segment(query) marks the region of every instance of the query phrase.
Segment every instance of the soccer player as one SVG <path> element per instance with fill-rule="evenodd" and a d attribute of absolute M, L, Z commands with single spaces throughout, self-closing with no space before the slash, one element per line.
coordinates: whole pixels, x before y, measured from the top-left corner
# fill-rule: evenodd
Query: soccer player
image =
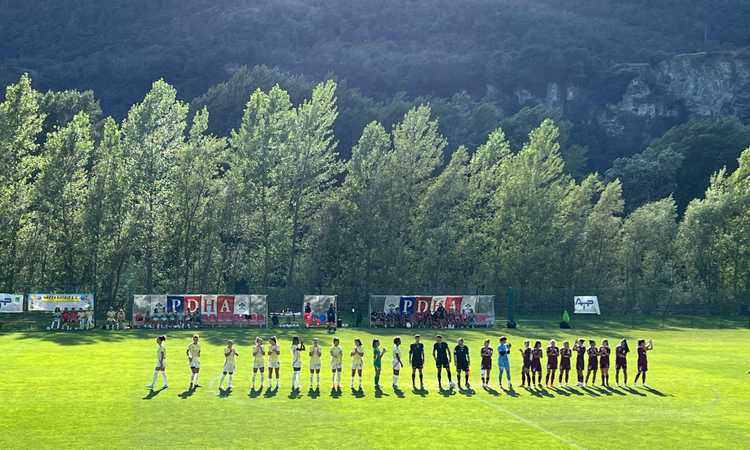
<path fill-rule="evenodd" d="M 530 387 L 532 384 L 530 373 L 532 357 L 532 351 L 529 340 L 524 340 L 523 347 L 520 351 L 522 354 L 523 361 L 522 374 L 522 387 Z"/>
<path fill-rule="evenodd" d="M 191 371 L 191 375 L 189 387 L 189 390 L 193 390 L 198 387 L 199 387 L 198 382 L 200 367 L 200 355 L 201 351 L 199 343 L 199 337 L 197 334 L 192 336 L 192 343 L 188 345 L 186 352 L 189 362 L 189 366 Z"/>
<path fill-rule="evenodd" d="M 586 352 L 585 342 L 583 338 L 579 338 L 576 342 L 573 349 L 577 354 L 576 358 L 577 384 L 580 387 L 584 385 L 584 360 Z"/>
<path fill-rule="evenodd" d="M 481 369 L 482 387 L 485 388 L 489 387 L 491 369 L 492 367 L 492 356 L 493 350 L 490 345 L 490 340 L 486 339 L 483 346 L 480 351 L 481 361 Z"/>
<path fill-rule="evenodd" d="M 511 345 L 507 340 L 507 336 L 501 336 L 499 340 L 499 344 L 497 348 L 498 354 L 499 383 L 500 390 L 502 388 L 502 377 L 504 370 L 505 372 L 509 389 L 512 389 L 510 367 L 509 357 Z"/>
<path fill-rule="evenodd" d="M 470 389 L 469 378 L 470 359 L 468 347 L 464 345 L 464 339 L 459 337 L 457 344 L 454 349 L 454 359 L 456 367 L 457 379 L 459 391 L 461 388 L 461 374 L 463 371 L 465 378 L 465 383 L 466 389 Z"/>
<path fill-rule="evenodd" d="M 312 346 L 309 353 L 310 359 L 310 388 L 312 391 L 313 382 L 313 378 L 315 374 L 317 377 L 316 390 L 319 390 L 320 382 L 321 358 L 322 354 L 322 350 L 319 344 L 319 340 L 314 337 Z"/>
<path fill-rule="evenodd" d="M 113 308 L 111 307 L 107 310 L 106 317 L 106 325 L 107 329 L 111 330 L 115 328 L 116 320 L 116 314 Z"/>
<path fill-rule="evenodd" d="M 586 376 L 584 385 L 588 385 L 589 377 L 593 372 L 592 385 L 595 385 L 596 381 L 596 376 L 598 365 L 598 354 L 599 352 L 596 346 L 596 342 L 593 340 L 589 340 L 589 347 L 587 351 L 588 357 L 588 363 Z"/>
<path fill-rule="evenodd" d="M 412 386 L 414 390 L 416 390 L 415 383 L 416 372 L 419 371 L 420 386 L 420 390 L 424 390 L 423 383 L 424 348 L 423 344 L 420 341 L 420 335 L 415 335 L 415 342 L 410 345 L 409 354 L 409 359 L 412 370 Z"/>
<path fill-rule="evenodd" d="M 118 330 L 121 329 L 125 329 L 125 313 L 124 308 L 120 307 L 117 312 L 116 315 L 116 327 Z"/>
<path fill-rule="evenodd" d="M 50 329 L 53 330 L 58 330 L 62 328 L 62 312 L 59 307 L 56 307 L 52 315 L 53 317 L 52 324 L 51 322 Z"/>
<path fill-rule="evenodd" d="M 450 351 L 447 343 L 443 341 L 443 337 L 441 335 L 437 335 L 432 354 L 436 364 L 438 374 L 437 377 L 440 391 L 443 391 L 442 382 L 442 369 L 444 368 L 447 373 L 449 384 L 449 389 L 453 388 L 452 376 L 450 368 L 451 358 Z"/>
<path fill-rule="evenodd" d="M 251 394 L 255 389 L 256 376 L 259 371 L 260 373 L 260 390 L 262 391 L 264 383 L 264 368 L 265 370 L 264 357 L 265 353 L 263 345 L 263 339 L 260 337 L 256 337 L 255 341 L 255 345 L 252 352 L 253 358 L 253 367 L 252 386 L 250 390 Z M 269 375 L 269 383 L 270 381 L 270 373 Z"/>
<path fill-rule="evenodd" d="M 231 390 L 233 386 L 232 380 L 233 374 L 236 368 L 236 359 L 239 355 L 238 354 L 233 346 L 233 341 L 228 339 L 227 343 L 227 347 L 224 349 L 225 361 L 222 374 L 220 381 L 219 389 L 222 390 L 225 377 L 228 373 L 228 390 Z"/>
<path fill-rule="evenodd" d="M 340 341 L 338 337 L 333 337 L 333 345 L 330 350 L 331 359 L 332 379 L 332 390 L 340 392 L 341 388 L 340 384 L 341 382 L 341 378 L 343 354 L 343 350 L 340 345 Z"/>
<path fill-rule="evenodd" d="M 86 312 L 82 309 L 84 308 L 79 308 L 78 317 L 79 324 L 78 325 L 79 330 L 85 330 L 87 321 L 86 316 Z"/>
<path fill-rule="evenodd" d="M 275 389 L 278 390 L 279 388 L 279 381 L 280 359 L 280 346 L 278 345 L 276 336 L 272 336 L 270 339 L 270 343 L 268 353 L 269 356 L 268 361 L 268 368 L 269 390 L 272 377 L 272 372 L 276 371 L 275 372 L 276 377 Z"/>
<path fill-rule="evenodd" d="M 94 312 L 89 305 L 86 316 L 87 318 L 87 329 L 93 329 L 94 327 Z"/>
<path fill-rule="evenodd" d="M 293 370 L 292 389 L 294 391 L 298 391 L 300 388 L 300 373 L 302 365 L 301 358 L 301 352 L 305 350 L 305 347 L 303 343 L 301 338 L 297 336 L 293 336 L 292 341 L 292 345 L 291 349 L 292 353 L 292 366 Z"/>
<path fill-rule="evenodd" d="M 566 388 L 568 386 L 569 378 L 569 373 L 571 366 L 572 349 L 571 349 L 568 341 L 564 341 L 563 346 L 560 350 L 560 364 L 559 383 L 563 384 L 563 377 Z"/>
<path fill-rule="evenodd" d="M 599 360 L 601 373 L 601 387 L 609 387 L 608 370 L 610 366 L 610 356 L 611 350 L 608 344 L 608 340 L 602 340 L 602 345 L 599 350 L 600 358 Z"/>
<path fill-rule="evenodd" d="M 549 345 L 546 351 L 547 353 L 547 374 L 546 372 L 545 382 L 548 387 L 554 387 L 555 375 L 558 365 L 559 348 L 556 345 L 556 340 L 550 340 Z"/>
<path fill-rule="evenodd" d="M 642 377 L 642 385 L 646 387 L 646 374 L 648 370 L 647 352 L 653 350 L 653 343 L 650 338 L 647 345 L 645 340 L 642 339 L 638 341 L 637 355 L 638 353 L 638 362 L 637 360 L 638 369 L 634 384 L 638 382 L 639 377 Z"/>
<path fill-rule="evenodd" d="M 542 374 L 541 359 L 543 358 L 543 354 L 542 345 L 541 341 L 536 341 L 532 350 L 531 359 L 532 385 L 536 385 L 541 388 L 541 372 Z"/>
<path fill-rule="evenodd" d="M 380 349 L 380 342 L 378 339 L 374 339 L 372 343 L 373 349 L 373 366 L 375 374 L 374 377 L 374 386 L 376 389 L 380 389 L 380 384 L 379 384 L 382 365 L 382 357 L 386 352 L 386 348 Z"/>
<path fill-rule="evenodd" d="M 352 359 L 352 368 L 351 373 L 350 388 L 354 390 L 354 382 L 355 372 L 357 372 L 359 379 L 359 391 L 363 390 L 362 389 L 362 381 L 363 359 L 364 353 L 362 341 L 358 338 L 353 341 L 355 345 L 353 350 L 350 354 Z"/>
<path fill-rule="evenodd" d="M 150 384 L 145 387 L 149 388 L 152 391 L 157 379 L 158 374 L 161 373 L 163 381 L 162 389 L 168 388 L 167 378 L 165 368 L 166 370 L 166 347 L 162 344 L 166 341 L 166 336 L 161 335 L 156 338 L 157 348 L 157 358 L 152 380 Z"/>
<path fill-rule="evenodd" d="M 402 361 L 400 357 L 400 353 L 401 338 L 398 336 L 393 339 L 394 344 L 393 349 L 392 365 L 393 369 L 393 386 L 394 390 L 398 390 L 398 379 L 400 371 L 404 366 Z"/>
<path fill-rule="evenodd" d="M 622 339 L 619 345 L 615 348 L 616 360 L 616 383 L 619 387 L 619 379 L 620 369 L 623 373 L 624 383 L 626 386 L 628 381 L 627 370 L 627 355 L 629 352 L 629 348 L 626 339 Z"/>

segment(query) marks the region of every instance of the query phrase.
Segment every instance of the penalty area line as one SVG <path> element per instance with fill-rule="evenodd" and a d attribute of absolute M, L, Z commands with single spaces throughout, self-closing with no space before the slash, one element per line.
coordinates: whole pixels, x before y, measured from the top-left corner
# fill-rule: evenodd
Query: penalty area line
<path fill-rule="evenodd" d="M 533 421 L 523 417 L 485 399 L 478 398 L 479 401 L 495 409 L 504 413 L 509 416 L 526 425 L 544 433 L 552 437 L 565 444 L 581 450 L 586 450 L 585 447 L 582 447 L 571 440 L 565 438 L 545 428 Z"/>

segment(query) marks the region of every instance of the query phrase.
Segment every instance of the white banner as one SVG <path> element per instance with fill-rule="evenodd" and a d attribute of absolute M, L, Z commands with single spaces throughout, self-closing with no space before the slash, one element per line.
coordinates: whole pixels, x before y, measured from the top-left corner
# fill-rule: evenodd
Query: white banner
<path fill-rule="evenodd" d="M 23 295 L 17 294 L 0 294 L 0 313 L 23 313 Z"/>
<path fill-rule="evenodd" d="M 93 309 L 94 305 L 94 298 L 93 294 L 29 294 L 28 299 L 28 307 L 29 311 L 53 311 L 57 308 L 64 310 L 65 308 L 78 310 L 79 309 Z"/>
<path fill-rule="evenodd" d="M 600 311 L 597 296 L 574 296 L 574 313 L 579 314 L 595 314 L 599 315 Z"/>

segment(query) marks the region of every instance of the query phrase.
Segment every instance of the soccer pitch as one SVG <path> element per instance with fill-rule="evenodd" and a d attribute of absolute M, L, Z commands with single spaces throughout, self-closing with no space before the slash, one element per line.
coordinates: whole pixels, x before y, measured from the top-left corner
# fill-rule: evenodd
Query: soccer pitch
<path fill-rule="evenodd" d="M 407 365 L 400 376 L 401 397 L 390 388 L 392 336 L 401 335 L 404 360 L 415 330 L 339 329 L 345 356 L 341 396 L 331 394 L 328 348 L 332 338 L 322 330 L 254 330 L 222 329 L 200 330 L 202 351 L 201 388 L 187 396 L 189 373 L 185 352 L 193 330 L 166 330 L 169 388 L 150 395 L 144 386 L 150 381 L 154 364 L 156 330 L 77 333 L 26 332 L 0 334 L 0 346 L 3 350 L 0 420 L 0 448 L 330 448 L 419 448 L 592 448 L 747 448 L 750 436 L 750 366 L 745 350 L 750 340 L 750 332 L 741 323 L 721 322 L 724 327 L 634 326 L 602 321 L 577 324 L 575 330 L 561 330 L 551 322 L 520 322 L 520 329 L 418 330 L 425 345 L 425 394 L 411 392 L 411 371 Z M 629 382 L 634 379 L 636 366 L 635 343 L 638 338 L 653 338 L 655 350 L 649 353 L 649 388 L 614 388 L 614 356 L 610 379 L 613 389 L 587 388 L 528 390 L 520 388 L 521 348 L 523 339 L 573 341 L 577 336 L 599 340 L 607 338 L 613 347 L 622 336 L 630 339 Z M 439 392 L 431 352 L 435 334 L 443 334 L 453 349 L 457 337 L 464 337 L 471 351 L 473 392 Z M 256 335 L 278 335 L 282 352 L 281 390 L 248 396 L 251 373 L 251 345 Z M 484 338 L 491 338 L 494 348 L 501 333 L 507 335 L 513 345 L 511 363 L 515 393 L 481 389 L 478 351 Z M 317 336 L 324 347 L 320 394 L 309 393 L 309 369 L 304 354 L 300 395 L 291 395 L 290 337 L 298 333 L 308 345 Z M 223 365 L 223 347 L 226 339 L 234 339 L 239 355 L 232 394 L 219 396 L 218 381 Z M 356 337 L 363 339 L 366 349 L 363 395 L 349 391 L 350 352 Z M 388 350 L 383 360 L 382 395 L 374 392 L 371 346 L 372 338 L 379 337 Z M 493 356 L 493 388 L 497 389 L 497 366 Z"/>

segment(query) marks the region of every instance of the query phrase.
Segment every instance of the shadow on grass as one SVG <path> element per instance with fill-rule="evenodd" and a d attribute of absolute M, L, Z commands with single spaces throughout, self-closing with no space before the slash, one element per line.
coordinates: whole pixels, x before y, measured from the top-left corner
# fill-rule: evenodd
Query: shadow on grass
<path fill-rule="evenodd" d="M 514 398 L 519 397 L 519 393 L 513 388 L 507 388 L 509 389 L 502 388 L 503 392 L 507 395 Z"/>
<path fill-rule="evenodd" d="M 234 389 L 230 388 L 225 389 L 219 388 L 219 391 L 217 396 L 221 398 L 226 398 L 230 397 Z"/>
<path fill-rule="evenodd" d="M 301 399 L 302 397 L 302 395 L 299 389 L 292 389 L 289 394 L 288 397 L 288 399 Z"/>
<path fill-rule="evenodd" d="M 332 388 L 330 393 L 330 397 L 336 399 L 340 398 L 342 394 L 343 393 L 339 390 L 334 388 Z"/>
<path fill-rule="evenodd" d="M 278 395 L 278 388 L 272 388 L 269 386 L 266 390 L 264 394 L 264 397 L 267 398 L 272 398 Z"/>
<path fill-rule="evenodd" d="M 499 397 L 500 395 L 500 393 L 491 387 L 487 386 L 485 386 L 484 389 L 487 393 L 495 397 Z"/>
<path fill-rule="evenodd" d="M 380 387 L 376 387 L 374 393 L 375 398 L 389 397 L 390 395 L 384 392 Z"/>
<path fill-rule="evenodd" d="M 154 389 L 149 390 L 149 391 L 146 396 L 141 399 L 146 400 L 150 400 L 154 398 L 167 388 L 162 387 L 162 388 L 154 390 Z"/>
<path fill-rule="evenodd" d="M 253 399 L 256 398 L 260 397 L 263 393 L 263 389 L 262 388 L 257 390 L 253 388 L 248 392 L 248 397 L 253 398 Z M 272 389 L 268 388 L 269 391 Z"/>
<path fill-rule="evenodd" d="M 423 388 L 417 389 L 418 388 L 413 388 L 411 392 L 414 394 L 424 398 L 425 397 L 429 394 L 429 391 Z"/>
<path fill-rule="evenodd" d="M 462 395 L 466 396 L 467 397 L 473 397 L 476 392 L 471 388 L 463 388 L 465 389 L 459 388 L 458 392 Z"/>
<path fill-rule="evenodd" d="M 177 395 L 182 399 L 187 399 L 191 397 L 194 394 L 195 390 L 193 389 L 188 389 L 183 392 Z"/>
<path fill-rule="evenodd" d="M 399 388 L 395 387 L 394 388 L 394 395 L 398 398 L 402 399 L 406 397 L 405 396 L 404 391 Z"/>
<path fill-rule="evenodd" d="M 307 396 L 312 399 L 316 399 L 320 397 L 320 392 L 319 388 L 317 389 L 310 388 L 308 391 Z"/>

